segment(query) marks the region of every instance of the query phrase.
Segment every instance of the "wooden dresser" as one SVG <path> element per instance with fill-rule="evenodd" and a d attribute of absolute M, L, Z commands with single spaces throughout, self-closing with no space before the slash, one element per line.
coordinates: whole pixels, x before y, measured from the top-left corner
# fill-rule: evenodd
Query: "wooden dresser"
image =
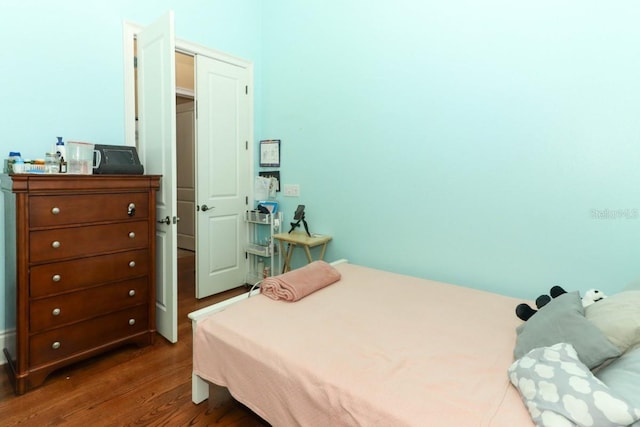
<path fill-rule="evenodd" d="M 155 206 L 160 177 L 147 175 L 1 175 L 5 214 L 5 311 L 7 328 L 15 327 L 15 337 L 9 338 L 4 352 L 8 362 L 6 367 L 18 395 L 43 383 L 46 377 L 54 370 L 124 344 L 148 345 L 153 343 L 155 336 Z"/>

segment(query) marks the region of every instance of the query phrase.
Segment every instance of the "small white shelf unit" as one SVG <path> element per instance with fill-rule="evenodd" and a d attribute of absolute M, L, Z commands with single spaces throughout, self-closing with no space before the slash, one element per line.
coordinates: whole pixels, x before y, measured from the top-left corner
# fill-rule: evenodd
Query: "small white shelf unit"
<path fill-rule="evenodd" d="M 248 228 L 248 240 L 246 248 L 247 259 L 249 260 L 249 270 L 245 282 L 249 285 L 253 285 L 267 276 L 277 275 L 281 264 L 281 255 L 277 245 L 274 242 L 273 235 L 279 233 L 282 225 L 283 217 L 281 212 L 273 214 L 265 214 L 254 211 L 246 211 L 245 218 Z"/>

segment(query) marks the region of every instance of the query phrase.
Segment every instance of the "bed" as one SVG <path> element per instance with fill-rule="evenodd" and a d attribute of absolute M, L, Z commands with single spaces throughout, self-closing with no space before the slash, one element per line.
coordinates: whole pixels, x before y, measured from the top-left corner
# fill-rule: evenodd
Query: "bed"
<path fill-rule="evenodd" d="M 522 300 L 478 290 L 373 269 L 341 261 L 333 264 L 342 276 L 340 280 L 294 303 L 273 300 L 254 290 L 251 297 L 245 294 L 190 314 L 193 324 L 193 364 L 192 401 L 197 404 L 207 399 L 212 406 L 229 394 L 274 426 L 360 425 L 399 426 L 424 425 L 503 426 L 533 426 L 531 405 L 525 406 L 518 382 L 522 379 L 522 367 L 514 362 L 514 350 L 520 338 L 523 323 L 514 315 L 514 309 Z"/>

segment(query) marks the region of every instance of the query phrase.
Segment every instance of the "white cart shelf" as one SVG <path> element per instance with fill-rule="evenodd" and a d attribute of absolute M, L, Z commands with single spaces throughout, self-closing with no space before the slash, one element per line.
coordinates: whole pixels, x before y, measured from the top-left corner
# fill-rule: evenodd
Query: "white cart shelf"
<path fill-rule="evenodd" d="M 263 279 L 265 275 L 269 276 L 274 275 L 281 264 L 281 255 L 277 245 L 274 242 L 273 235 L 280 232 L 283 216 L 281 212 L 273 214 L 265 214 L 254 211 L 246 211 L 245 218 L 248 228 L 248 241 L 245 249 L 249 263 L 249 271 L 245 280 L 248 285 L 252 285 Z"/>

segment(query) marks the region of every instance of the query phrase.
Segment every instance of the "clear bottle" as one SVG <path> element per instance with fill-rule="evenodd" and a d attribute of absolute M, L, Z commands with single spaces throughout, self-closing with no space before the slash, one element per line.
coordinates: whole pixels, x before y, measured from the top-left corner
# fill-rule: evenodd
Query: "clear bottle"
<path fill-rule="evenodd" d="M 58 173 L 59 171 L 59 161 L 56 153 L 54 152 L 48 152 L 45 154 L 45 158 L 44 165 L 45 169 L 44 172 L 48 174 Z"/>

